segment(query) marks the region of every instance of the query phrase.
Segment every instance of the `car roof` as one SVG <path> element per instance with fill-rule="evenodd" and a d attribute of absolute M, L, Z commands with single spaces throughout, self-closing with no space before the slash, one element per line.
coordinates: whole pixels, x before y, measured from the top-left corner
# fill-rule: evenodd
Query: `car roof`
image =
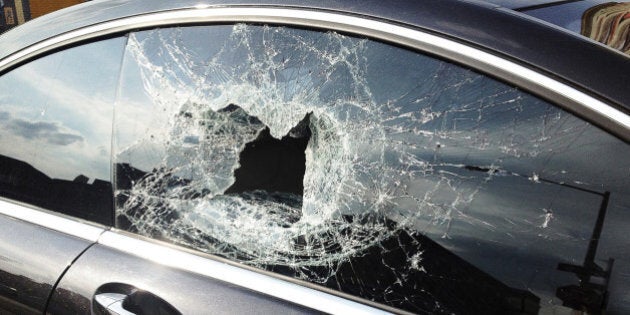
<path fill-rule="evenodd" d="M 294 7 L 343 12 L 385 20 L 439 34 L 507 58 L 547 74 L 605 101 L 626 113 L 630 113 L 630 90 L 626 87 L 630 79 L 630 58 L 600 44 L 554 26 L 540 22 L 523 14 L 492 3 L 481 1 L 435 0 L 416 1 L 398 0 L 393 1 L 367 0 L 354 1 L 336 0 L 315 1 L 311 0 L 227 0 L 223 1 L 211 0 L 96 0 L 68 8 L 30 21 L 0 36 L 0 61 L 12 52 L 75 29 L 118 19 L 148 13 L 202 7 L 249 6 Z M 494 2 L 506 4 L 501 0 Z"/>

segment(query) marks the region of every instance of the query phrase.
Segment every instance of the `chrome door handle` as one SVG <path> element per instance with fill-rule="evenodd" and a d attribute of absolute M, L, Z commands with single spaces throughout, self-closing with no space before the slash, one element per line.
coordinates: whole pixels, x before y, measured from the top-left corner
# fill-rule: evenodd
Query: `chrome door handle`
<path fill-rule="evenodd" d="M 148 291 L 138 289 L 131 285 L 120 283 L 109 283 L 101 286 L 96 292 L 92 300 L 92 312 L 96 315 L 132 315 L 139 314 L 172 315 L 182 315 L 179 311 L 163 299 Z"/>
<path fill-rule="evenodd" d="M 118 293 L 102 293 L 94 296 L 94 301 L 100 305 L 101 309 L 105 310 L 109 315 L 135 315 L 135 313 L 127 311 L 123 307 L 123 303 L 127 295 Z"/>

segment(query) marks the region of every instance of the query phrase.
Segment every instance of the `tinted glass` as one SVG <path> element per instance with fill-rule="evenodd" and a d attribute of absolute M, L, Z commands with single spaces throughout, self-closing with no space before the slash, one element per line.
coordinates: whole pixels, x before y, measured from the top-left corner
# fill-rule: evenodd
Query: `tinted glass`
<path fill-rule="evenodd" d="M 409 311 L 424 313 L 538 313 L 568 306 L 630 310 L 627 300 L 630 248 L 624 229 L 629 222 L 630 148 L 626 144 L 567 113 L 520 90 L 448 62 L 380 42 L 337 34 L 281 27 L 239 25 L 161 29 L 131 34 L 125 57 L 115 121 L 115 185 L 117 224 L 122 229 L 180 244 L 260 268 L 270 270 Z M 609 291 L 609 305 L 579 297 L 578 277 L 558 268 L 560 263 L 591 266 L 595 262 L 610 271 L 602 259 L 616 258 L 609 287 L 590 294 L 596 298 Z M 602 208 L 608 210 L 595 257 L 587 255 L 593 230 Z"/>
<path fill-rule="evenodd" d="M 108 224 L 112 223 L 112 191 L 110 179 L 111 169 L 111 128 L 118 77 L 126 38 L 117 38 L 76 47 L 47 56 L 22 66 L 0 76 L 0 194 L 4 197 L 100 223 Z"/>

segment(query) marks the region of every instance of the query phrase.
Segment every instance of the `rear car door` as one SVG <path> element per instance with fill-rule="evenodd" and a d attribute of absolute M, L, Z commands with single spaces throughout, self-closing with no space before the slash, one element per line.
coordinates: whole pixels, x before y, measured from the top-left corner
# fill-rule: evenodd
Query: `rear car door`
<path fill-rule="evenodd" d="M 0 218 L 0 254 L 0 313 L 7 314 L 40 314 L 44 311 L 55 284 L 71 263 L 77 257 L 97 239 L 100 234 L 101 230 L 97 228 L 91 229 L 79 226 L 85 233 L 77 233 L 77 226 L 70 220 L 63 222 L 57 218 L 43 216 L 39 213 L 32 213 L 28 208 L 2 201 L 0 205 L 2 208 Z M 49 222 L 52 220 L 57 225 L 62 225 L 68 228 L 68 232 L 74 229 L 75 236 L 53 230 L 15 218 L 14 212 L 19 212 L 18 217 L 22 217 L 32 215 Z"/>

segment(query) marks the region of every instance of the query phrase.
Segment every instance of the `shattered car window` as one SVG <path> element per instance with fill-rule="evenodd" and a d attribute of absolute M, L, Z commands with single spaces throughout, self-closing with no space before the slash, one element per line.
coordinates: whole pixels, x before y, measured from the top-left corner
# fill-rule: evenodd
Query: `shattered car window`
<path fill-rule="evenodd" d="M 451 63 L 382 42 L 335 33 L 284 27 L 239 24 L 160 29 L 130 33 L 115 111 L 115 187 L 117 226 L 124 230 L 175 243 L 327 287 L 404 310 L 421 313 L 530 313 L 559 308 L 597 308 L 630 310 L 628 295 L 630 247 L 623 231 L 629 221 L 630 151 L 626 144 L 566 112 L 520 90 Z M 592 279 L 602 285 L 584 299 L 580 293 Z M 596 227 L 604 227 L 600 235 L 592 234 Z M 608 303 L 596 299 L 607 294 Z M 599 220 L 603 208 L 606 223 Z"/>

